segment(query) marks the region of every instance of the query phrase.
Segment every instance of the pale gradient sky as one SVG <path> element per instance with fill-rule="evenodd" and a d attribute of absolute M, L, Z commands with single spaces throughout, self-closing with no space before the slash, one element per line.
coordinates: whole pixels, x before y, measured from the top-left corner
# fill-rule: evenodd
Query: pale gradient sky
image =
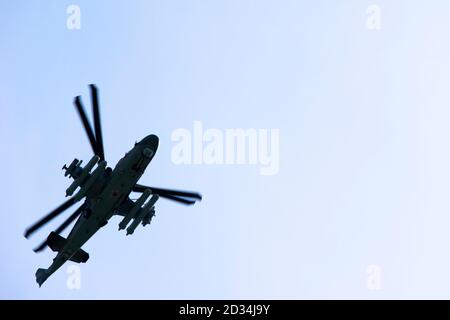
<path fill-rule="evenodd" d="M 449 1 L 431 1 L 285 1 L 121 1 L 4 1 L 0 2 L 0 126 L 2 178 L 0 212 L 0 297 L 10 299 L 211 298 L 450 298 L 450 90 Z M 81 290 L 66 289 L 66 266 L 57 272 L 39 290 L 34 277 L 37 267 L 48 267 L 55 254 L 49 250 L 37 256 L 31 249 L 62 221 L 62 217 L 28 241 L 23 238 L 24 228 L 64 201 L 64 193 L 70 182 L 59 169 L 75 157 L 87 161 L 92 153 L 72 103 L 73 97 L 82 93 L 88 107 L 88 83 L 96 83 L 99 88 L 107 160 L 111 166 L 140 139 L 151 132 L 160 136 L 160 149 L 141 181 L 154 186 L 200 190 L 205 200 L 195 207 L 184 207 L 164 200 L 157 203 L 157 214 L 151 226 L 137 229 L 133 237 L 117 232 L 117 217 L 84 246 L 91 259 L 81 266 Z M 178 128 L 192 129 L 194 120 L 201 120 L 206 128 L 280 129 L 280 174 L 261 177 L 258 166 L 242 165 L 229 166 L 207 165 L 177 166 L 171 162 L 171 133 Z M 366 8 L 375 2 L 382 9 L 382 30 L 373 32 L 366 28 Z M 66 29 L 67 5 L 76 3 L 81 9 L 81 30 Z M 366 268 L 373 264 L 381 267 L 381 291 L 368 291 Z"/>

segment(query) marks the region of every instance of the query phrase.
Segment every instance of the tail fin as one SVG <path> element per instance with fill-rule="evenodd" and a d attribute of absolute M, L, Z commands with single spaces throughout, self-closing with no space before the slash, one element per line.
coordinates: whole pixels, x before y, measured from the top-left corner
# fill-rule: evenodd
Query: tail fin
<path fill-rule="evenodd" d="M 36 272 L 36 280 L 39 285 L 39 288 L 45 282 L 49 275 L 47 269 L 39 268 Z"/>

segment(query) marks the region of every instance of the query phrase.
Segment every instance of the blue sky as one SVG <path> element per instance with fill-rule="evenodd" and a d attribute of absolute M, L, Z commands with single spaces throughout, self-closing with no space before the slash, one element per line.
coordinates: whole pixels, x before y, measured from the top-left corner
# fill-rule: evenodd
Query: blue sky
<path fill-rule="evenodd" d="M 48 299 L 284 298 L 449 298 L 450 237 L 449 233 L 450 121 L 448 17 L 449 1 L 253 1 L 75 1 L 1 1 L 0 6 L 0 136 L 3 153 L 0 162 L 2 173 L 0 216 L 1 257 L 0 298 Z M 131 237 L 117 231 L 118 217 L 113 220 L 84 246 L 91 259 L 81 266 L 81 288 L 68 290 L 66 266 L 56 273 L 39 289 L 34 278 L 35 269 L 48 266 L 55 254 L 49 250 L 37 256 L 31 249 L 64 219 L 60 218 L 30 240 L 23 239 L 24 228 L 64 201 L 64 191 L 70 183 L 59 168 L 77 158 L 87 161 L 92 154 L 71 100 L 80 93 L 88 107 L 90 82 L 99 87 L 107 162 L 113 166 L 136 141 L 153 132 L 161 138 L 158 153 L 140 181 L 149 185 L 202 191 L 205 200 L 191 208 L 160 200 L 157 205 L 157 214 L 151 226 L 137 229 Z M 206 128 L 280 129 L 280 165 L 278 175 L 261 176 L 256 165 L 175 165 L 171 160 L 171 132 L 182 127 L 191 130 L 196 119 Z M 66 29 L 67 7 L 73 3 L 81 8 L 81 30 Z M 381 31 L 368 30 L 366 7 L 375 4 L 381 9 Z M 374 264 L 381 270 L 379 291 L 367 288 L 367 268 Z"/>

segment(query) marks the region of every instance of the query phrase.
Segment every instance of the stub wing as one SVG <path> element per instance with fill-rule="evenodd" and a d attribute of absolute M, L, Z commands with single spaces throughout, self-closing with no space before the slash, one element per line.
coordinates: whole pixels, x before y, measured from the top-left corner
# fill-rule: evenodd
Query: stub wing
<path fill-rule="evenodd" d="M 124 216 L 126 216 L 131 210 L 135 204 L 134 200 L 133 202 L 129 197 L 125 200 L 124 200 L 117 210 L 115 211 L 115 215 Z"/>
<path fill-rule="evenodd" d="M 135 202 L 129 198 L 128 198 L 122 203 L 116 211 L 115 214 L 124 217 L 119 224 L 119 231 L 127 228 L 127 235 L 132 234 L 136 228 L 141 222 L 143 226 L 150 224 L 152 219 L 155 215 L 154 203 L 158 200 L 159 196 L 157 195 L 151 195 L 150 189 L 141 195 Z M 131 223 L 128 227 L 128 225 L 131 221 Z M 146 202 L 147 198 L 149 200 Z"/>

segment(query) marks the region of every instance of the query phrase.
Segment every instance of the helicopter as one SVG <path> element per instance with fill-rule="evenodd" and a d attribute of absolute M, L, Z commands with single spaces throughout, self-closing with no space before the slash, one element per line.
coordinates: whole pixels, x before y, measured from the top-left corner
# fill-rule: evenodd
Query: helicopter
<path fill-rule="evenodd" d="M 70 198 L 25 230 L 24 237 L 28 238 L 39 229 L 76 204 L 80 203 L 78 208 L 33 251 L 40 252 L 48 247 L 57 254 L 48 268 L 39 268 L 36 272 L 36 281 L 40 288 L 46 280 L 66 262 L 85 263 L 89 258 L 89 254 L 81 248 L 94 234 L 107 224 L 109 219 L 116 215 L 124 217 L 119 224 L 119 231 L 126 228 L 126 235 L 132 235 L 140 223 L 144 227 L 150 223 L 155 214 L 155 203 L 162 197 L 188 206 L 202 200 L 202 196 L 196 192 L 156 188 L 137 183 L 154 157 L 159 145 L 159 138 L 153 134 L 148 135 L 138 142 L 118 162 L 114 168 L 108 167 L 105 157 L 101 126 L 99 107 L 98 88 L 92 83 L 90 87 L 94 129 L 88 119 L 80 96 L 75 97 L 74 102 L 94 154 L 90 160 L 82 167 L 82 161 L 75 158 L 70 164 L 62 167 L 65 176 L 74 180 L 66 190 L 66 196 Z M 64 230 L 77 220 L 66 238 L 60 235 Z M 131 200 L 130 196 L 131 192 L 141 193 L 137 200 Z"/>

